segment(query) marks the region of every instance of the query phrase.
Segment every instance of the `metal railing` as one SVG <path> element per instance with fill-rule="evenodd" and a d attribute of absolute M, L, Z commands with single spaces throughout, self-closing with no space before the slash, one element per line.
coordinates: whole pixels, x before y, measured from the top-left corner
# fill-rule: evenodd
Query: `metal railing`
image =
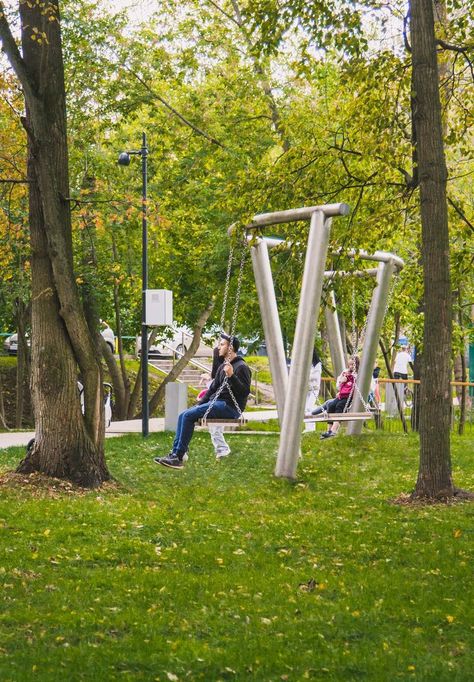
<path fill-rule="evenodd" d="M 419 389 L 420 381 L 413 379 L 398 379 L 380 378 L 378 382 L 379 396 L 378 400 L 369 395 L 369 403 L 372 409 L 378 414 L 377 423 L 381 429 L 392 431 L 397 431 L 404 428 L 408 431 L 417 430 L 417 423 L 419 415 L 420 404 Z M 460 401 L 454 390 L 464 386 L 468 388 L 474 386 L 474 382 L 465 382 L 451 381 L 453 391 L 452 398 L 452 415 L 451 426 L 453 430 L 458 430 L 461 416 Z M 331 377 L 322 377 L 322 381 L 319 402 L 321 403 L 335 395 L 335 379 Z M 474 429 L 474 400 L 466 395 L 464 426 L 468 430 Z"/>

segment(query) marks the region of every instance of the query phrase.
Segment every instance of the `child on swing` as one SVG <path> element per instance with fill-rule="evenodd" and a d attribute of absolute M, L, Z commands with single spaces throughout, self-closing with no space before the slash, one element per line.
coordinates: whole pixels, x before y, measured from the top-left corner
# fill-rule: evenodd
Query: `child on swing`
<path fill-rule="evenodd" d="M 318 408 L 311 413 L 314 415 L 321 414 L 325 409 L 329 414 L 337 413 L 342 414 L 349 407 L 353 394 L 355 388 L 355 384 L 359 367 L 359 358 L 355 356 L 349 359 L 348 366 L 338 377 L 336 383 L 337 391 L 336 398 L 326 403 L 325 406 Z M 336 435 L 340 425 L 337 421 L 335 422 L 328 422 L 328 430 L 320 436 L 321 439 L 326 439 Z"/>

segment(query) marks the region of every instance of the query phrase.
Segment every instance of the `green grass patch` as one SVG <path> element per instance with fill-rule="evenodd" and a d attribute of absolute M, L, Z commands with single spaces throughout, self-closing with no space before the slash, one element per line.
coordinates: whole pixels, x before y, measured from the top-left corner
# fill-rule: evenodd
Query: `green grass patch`
<path fill-rule="evenodd" d="M 254 381 L 256 376 L 258 381 L 258 382 L 271 384 L 272 380 L 269 365 L 268 357 L 258 356 L 249 356 L 244 358 L 251 369 L 253 374 L 252 378 Z"/>
<path fill-rule="evenodd" d="M 0 371 L 7 370 L 11 370 L 9 369 L 16 368 L 17 363 L 16 356 L 0 355 Z"/>
<path fill-rule="evenodd" d="M 388 501 L 411 489 L 416 478 L 418 441 L 415 435 L 371 434 L 320 441 L 317 434 L 305 435 L 296 483 L 273 478 L 278 436 L 228 435 L 233 455 L 216 463 L 208 433 L 198 432 L 193 440 L 189 463 L 179 472 L 160 468 L 151 461 L 154 454 L 168 452 L 172 434 L 154 434 L 145 441 L 135 436 L 107 440 L 108 464 L 118 484 L 79 494 L 66 486 L 34 486 L 26 477 L 21 485 L 0 484 L 0 579 L 2 584 L 0 618 L 0 677 L 1 681 L 59 680 L 265 680 L 374 680 L 464 681 L 472 679 L 474 583 L 472 577 L 474 506 L 468 503 L 422 507 L 395 506 Z M 454 474 L 457 485 L 474 490 L 472 463 L 473 439 L 453 437 Z M 20 448 L 1 452 L 1 469 L 12 468 L 22 454 Z"/>

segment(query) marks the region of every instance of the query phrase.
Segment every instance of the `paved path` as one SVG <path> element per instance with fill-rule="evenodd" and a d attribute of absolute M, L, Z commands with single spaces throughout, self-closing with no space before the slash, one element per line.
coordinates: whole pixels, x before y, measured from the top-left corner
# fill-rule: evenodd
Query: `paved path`
<path fill-rule="evenodd" d="M 34 437 L 34 431 L 9 431 L 11 432 L 0 433 L 0 450 L 11 447 L 24 446 Z M 106 433 L 106 438 L 120 436 L 135 433 L 141 433 L 142 429 L 142 424 L 141 420 L 127 420 L 129 421 L 112 422 Z M 277 418 L 277 413 L 275 409 L 267 409 L 246 413 L 246 418 L 250 421 L 260 421 Z M 164 418 L 151 418 L 149 421 L 149 429 L 150 433 L 164 431 Z"/>

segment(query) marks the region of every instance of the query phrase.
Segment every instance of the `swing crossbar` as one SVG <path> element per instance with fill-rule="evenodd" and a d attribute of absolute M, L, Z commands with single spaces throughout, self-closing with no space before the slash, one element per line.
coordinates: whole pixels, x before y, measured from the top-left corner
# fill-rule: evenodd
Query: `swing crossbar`
<path fill-rule="evenodd" d="M 304 419 L 304 423 L 324 422 L 333 421 L 331 422 L 350 421 L 365 421 L 372 418 L 376 418 L 376 412 L 357 412 L 351 413 L 324 413 L 317 415 L 306 416 Z"/>

